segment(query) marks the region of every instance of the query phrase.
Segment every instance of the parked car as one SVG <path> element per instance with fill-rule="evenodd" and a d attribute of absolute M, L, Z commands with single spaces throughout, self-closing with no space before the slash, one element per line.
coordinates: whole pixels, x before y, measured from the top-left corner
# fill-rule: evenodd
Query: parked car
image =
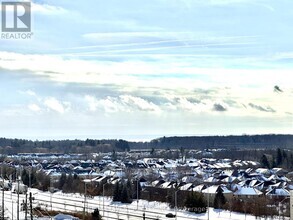
<path fill-rule="evenodd" d="M 177 216 L 172 213 L 168 213 L 167 215 L 166 213 L 166 217 L 171 218 L 175 218 Z"/>

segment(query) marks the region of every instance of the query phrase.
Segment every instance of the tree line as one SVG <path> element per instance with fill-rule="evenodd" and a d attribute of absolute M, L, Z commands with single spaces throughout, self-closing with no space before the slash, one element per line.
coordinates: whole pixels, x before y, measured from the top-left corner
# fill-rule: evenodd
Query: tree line
<path fill-rule="evenodd" d="M 262 166 L 269 169 L 276 167 L 279 167 L 291 170 L 292 168 L 293 170 L 293 154 L 291 151 L 287 151 L 283 149 L 278 148 L 274 151 L 269 152 L 271 153 L 264 153 L 262 156 L 260 161 Z"/>
<path fill-rule="evenodd" d="M 266 134 L 268 135 L 240 135 L 218 136 L 200 136 L 164 137 L 158 138 L 153 140 L 149 142 L 131 142 L 130 145 L 131 148 L 168 148 L 178 149 L 183 146 L 186 149 L 194 149 L 217 148 L 248 148 L 252 149 L 257 148 L 268 148 L 272 149 L 277 147 L 284 148 L 293 148 L 293 135 Z"/>
<path fill-rule="evenodd" d="M 293 146 L 293 135 L 282 135 L 270 134 L 268 135 L 250 135 L 228 136 L 202 136 L 180 137 L 163 137 L 155 139 L 149 142 L 132 142 L 120 139 L 121 140 L 111 139 L 108 140 L 104 139 L 100 140 L 95 139 L 77 140 L 49 140 L 45 141 L 18 139 L 0 138 L 0 153 L 5 154 L 11 154 L 24 152 L 43 153 L 55 152 L 56 153 L 78 153 L 101 152 L 110 152 L 114 150 L 119 151 L 128 151 L 132 149 L 148 148 L 149 149 L 165 148 L 178 149 L 182 148 L 187 149 L 225 148 L 230 149 L 236 148 L 241 149 L 245 148 L 248 149 L 264 148 L 269 149 L 274 149 L 277 147 L 291 149 Z"/>
<path fill-rule="evenodd" d="M 0 153 L 3 154 L 31 153 L 52 153 L 50 152 L 58 153 L 79 153 L 102 152 L 110 152 L 114 150 L 119 151 L 129 151 L 129 144 L 127 141 L 119 139 L 119 140 L 114 139 L 104 140 L 87 139 L 85 140 L 52 140 L 42 141 L 34 140 L 36 141 L 22 139 L 18 139 L 0 138 Z"/>

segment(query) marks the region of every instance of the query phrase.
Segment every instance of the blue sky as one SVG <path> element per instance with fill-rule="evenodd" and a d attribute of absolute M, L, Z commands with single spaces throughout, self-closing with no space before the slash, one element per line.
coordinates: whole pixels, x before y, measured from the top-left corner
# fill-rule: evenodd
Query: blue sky
<path fill-rule="evenodd" d="M 0 132 L 1 136 L 36 139 L 91 138 L 123 138 L 131 140 L 143 140 L 164 135 L 220 135 L 239 134 L 292 133 L 292 104 L 293 88 L 292 84 L 293 56 L 293 2 L 289 0 L 273 1 L 275 0 L 159 0 L 139 1 L 135 0 L 79 1 L 45 1 L 32 1 L 33 33 L 33 40 L 1 40 L 0 49 Z"/>

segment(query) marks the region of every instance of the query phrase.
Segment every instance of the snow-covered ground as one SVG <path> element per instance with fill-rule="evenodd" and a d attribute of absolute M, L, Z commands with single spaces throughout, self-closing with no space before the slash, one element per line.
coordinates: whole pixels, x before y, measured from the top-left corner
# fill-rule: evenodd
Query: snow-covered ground
<path fill-rule="evenodd" d="M 61 192 L 56 192 L 52 194 L 48 192 L 44 192 L 34 189 L 29 189 L 34 198 L 33 206 L 34 208 L 38 206 L 44 209 L 72 212 L 83 212 L 84 207 L 87 212 L 93 212 L 94 208 L 99 208 L 101 214 L 104 218 L 102 219 L 121 219 L 125 220 L 132 219 L 142 219 L 143 214 L 145 213 L 146 219 L 168 219 L 165 215 L 168 213 L 176 213 L 175 209 L 170 209 L 167 203 L 153 202 L 149 202 L 144 200 L 134 201 L 130 204 L 124 204 L 112 202 L 111 198 L 98 196 L 91 198 L 86 198 L 86 203 L 84 196 L 79 194 L 65 194 Z M 216 210 L 212 208 L 209 208 L 209 212 L 202 214 L 194 214 L 186 211 L 180 210 L 177 211 L 177 220 L 200 219 L 208 219 L 215 220 L 213 219 L 228 220 L 256 220 L 255 216 L 220 210 Z M 17 219 L 17 194 L 10 191 L 5 191 L 5 197 L 4 201 L 5 211 L 5 215 L 10 219 Z M 19 214 L 19 219 L 25 219 L 25 212 L 21 211 Z M 25 195 L 20 194 L 19 196 L 20 204 L 25 199 Z M 277 216 L 272 219 L 279 219 Z M 0 200 L 2 205 L 2 195 Z M 270 217 L 265 219 L 271 219 Z"/>

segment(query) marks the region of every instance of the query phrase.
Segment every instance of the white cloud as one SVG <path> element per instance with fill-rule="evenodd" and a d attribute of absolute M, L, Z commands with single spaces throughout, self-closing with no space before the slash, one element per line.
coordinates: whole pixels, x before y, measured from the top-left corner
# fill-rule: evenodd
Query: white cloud
<path fill-rule="evenodd" d="M 105 112 L 108 113 L 121 112 L 126 111 L 117 98 L 110 97 L 106 97 L 108 98 L 102 99 L 98 101 L 100 105 L 104 108 Z"/>
<path fill-rule="evenodd" d="M 28 107 L 31 111 L 36 112 L 40 112 L 41 110 L 42 109 L 38 106 L 40 105 L 34 104 L 29 104 Z"/>
<path fill-rule="evenodd" d="M 67 13 L 68 11 L 62 7 L 58 6 L 51 5 L 47 4 L 42 4 L 34 3 L 32 2 L 31 4 L 33 12 L 35 12 L 47 15 L 55 15 Z"/>
<path fill-rule="evenodd" d="M 90 111 L 96 111 L 99 105 L 99 104 L 96 99 L 95 97 L 88 95 L 87 96 L 86 94 L 85 99 L 88 105 Z"/>
<path fill-rule="evenodd" d="M 81 83 L 105 85 L 112 84 L 122 86 L 127 89 L 132 88 L 149 88 L 170 89 L 174 90 L 179 89 L 192 89 L 195 87 L 201 87 L 205 88 L 227 86 L 240 87 L 254 85 L 261 87 L 281 84 L 284 86 L 291 86 L 287 79 L 291 77 L 291 68 L 276 69 L 230 69 L 218 67 L 216 68 L 200 68 L 194 63 L 194 59 L 184 60 L 174 58 L 164 59 L 159 58 L 155 61 L 144 62 L 136 60 L 116 62 L 112 61 L 89 61 L 72 58 L 66 59 L 60 56 L 36 55 L 25 55 L 16 53 L 0 52 L 0 67 L 4 69 L 19 71 L 26 70 L 31 71 L 38 76 L 46 76 L 53 81 L 69 83 Z M 276 71 L 278 71 L 278 78 L 276 78 Z"/>
<path fill-rule="evenodd" d="M 26 92 L 25 90 L 25 93 L 31 96 L 36 96 L 36 93 L 35 92 L 31 90 L 27 90 Z"/>
<path fill-rule="evenodd" d="M 82 83 L 94 85 L 112 85 L 113 92 L 119 92 L 117 97 L 108 97 L 103 99 L 99 98 L 87 97 L 88 106 L 91 111 L 95 111 L 99 108 L 104 109 L 108 112 L 130 111 L 134 111 L 134 108 L 144 111 L 160 112 L 164 108 L 180 109 L 184 111 L 197 112 L 210 112 L 215 103 L 220 103 L 227 98 L 231 98 L 246 105 L 249 103 L 258 103 L 263 106 L 272 106 L 276 111 L 276 115 L 291 111 L 290 93 L 284 93 L 278 96 L 273 93 L 273 88 L 276 84 L 281 86 L 286 92 L 291 87 L 291 69 L 251 69 L 198 68 L 187 62 L 177 62 L 162 60 L 162 62 L 142 62 L 138 61 L 112 62 L 99 62 L 70 59 L 66 60 L 60 57 L 40 56 L 19 56 L 21 58 L 12 62 L 13 55 L 9 52 L 8 56 L 4 57 L 0 61 L 0 66 L 12 68 L 16 68 L 20 70 L 27 68 L 37 75 L 48 76 L 54 81 L 66 83 Z M 136 91 L 146 92 L 150 94 L 159 89 L 163 96 L 169 93 L 178 97 L 178 103 L 173 103 L 166 106 L 158 106 L 153 103 L 135 96 L 125 96 L 125 94 L 132 94 Z M 230 108 L 227 114 L 240 115 L 256 115 L 251 111 L 242 109 Z M 216 88 L 216 92 L 212 94 L 204 94 L 209 97 L 206 101 L 202 98 L 203 94 L 198 94 L 193 91 L 197 88 L 207 89 L 207 90 Z M 200 98 L 201 103 L 193 103 L 184 97 L 191 97 Z M 29 94 L 33 95 L 33 91 L 27 91 Z M 223 89 L 229 85 L 229 90 Z M 259 115 L 265 114 L 259 111 Z M 119 94 L 123 94 L 119 98 Z"/>
<path fill-rule="evenodd" d="M 158 106 L 153 103 L 139 97 L 136 97 L 128 95 L 123 95 L 121 96 L 120 97 L 121 101 L 124 105 L 133 106 L 137 107 L 139 110 L 146 111 L 160 112 L 161 110 Z"/>
<path fill-rule="evenodd" d="M 103 99 L 97 99 L 96 97 L 88 95 L 87 96 L 86 94 L 85 99 L 88 105 L 89 110 L 93 112 L 97 111 L 99 109 L 104 109 L 106 113 L 110 113 L 117 112 L 123 110 L 121 104 L 122 103 L 118 103 L 118 99 L 116 98 L 111 97 L 107 97 Z"/>
<path fill-rule="evenodd" d="M 68 103 L 61 103 L 60 101 L 53 97 L 49 97 L 44 100 L 44 105 L 49 108 L 49 109 L 57 112 L 63 114 L 67 109 L 68 111 L 69 105 Z"/>
<path fill-rule="evenodd" d="M 48 77 L 51 81 L 65 84 L 70 83 L 81 85 L 88 85 L 107 88 L 107 91 L 117 95 L 104 98 L 100 97 L 88 96 L 84 97 L 88 105 L 89 111 L 95 111 L 99 109 L 103 109 L 107 112 L 120 112 L 139 111 L 154 112 L 158 113 L 167 109 L 171 109 L 198 113 L 205 112 L 211 112 L 215 103 L 225 106 L 223 100 L 228 99 L 232 99 L 242 104 L 257 103 L 262 106 L 270 106 L 276 111 L 275 116 L 282 115 L 286 112 L 291 112 L 292 106 L 290 93 L 286 92 L 292 88 L 291 81 L 291 68 L 275 69 L 265 69 L 215 68 L 199 68 L 193 63 L 193 59 L 182 60 L 173 58 L 167 59 L 158 59 L 154 61 L 143 62 L 139 60 L 113 61 L 99 61 L 91 60 L 69 59 L 59 56 L 37 55 L 25 55 L 16 53 L 0 52 L 0 68 L 7 69 L 13 71 L 19 71 L 28 70 L 37 77 Z M 226 106 L 228 110 L 224 113 L 235 116 L 240 115 L 248 115 L 259 116 L 264 115 L 264 112 L 255 113 L 249 109 L 243 109 L 240 107 Z M 153 102 L 140 97 L 147 96 L 151 97 L 156 91 L 160 91 L 160 97 L 164 98 L 167 94 L 177 98 L 177 101 L 172 100 L 169 102 L 156 104 Z M 53 110 L 60 112 L 64 112 L 71 107 L 66 107 L 65 102 L 55 101 Z M 275 85 L 281 86 L 285 92 L 281 94 L 276 94 L 272 91 Z M 37 96 L 33 90 L 27 90 L 25 93 L 31 96 Z M 201 101 L 200 103 L 192 102 L 187 97 L 192 97 Z M 208 92 L 206 94 L 202 92 L 198 93 L 196 89 L 201 89 Z M 44 103 L 44 98 L 38 98 L 38 103 Z M 210 114 L 220 114 L 223 112 L 214 112 Z M 216 90 L 210 94 L 208 90 Z M 227 87 L 231 88 L 229 90 L 225 89 Z M 46 102 L 48 106 L 48 100 Z"/>
<path fill-rule="evenodd" d="M 158 113 L 161 111 L 160 107 L 151 102 L 148 101 L 142 98 L 129 95 L 121 95 L 118 97 L 111 97 L 109 96 L 103 99 L 98 99 L 92 96 L 86 94 L 85 99 L 87 102 L 90 111 L 96 111 L 99 109 L 104 109 L 105 113 L 124 112 L 139 112 L 137 111 L 154 112 Z"/>
<path fill-rule="evenodd" d="M 29 95 L 27 96 L 37 97 L 36 93 L 32 90 L 31 89 L 27 89 L 29 90 L 19 91 L 20 94 Z"/>

